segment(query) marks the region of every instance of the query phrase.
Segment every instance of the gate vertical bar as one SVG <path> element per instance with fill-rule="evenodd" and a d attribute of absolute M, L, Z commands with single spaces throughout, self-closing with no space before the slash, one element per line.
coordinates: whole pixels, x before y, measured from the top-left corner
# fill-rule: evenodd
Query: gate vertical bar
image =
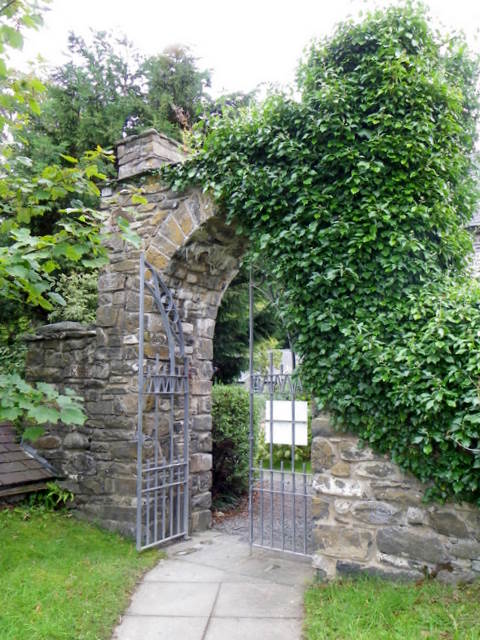
<path fill-rule="evenodd" d="M 274 379 L 273 356 L 273 351 L 269 351 L 269 379 L 270 377 L 269 392 L 270 418 L 270 423 L 269 427 L 270 431 L 269 461 L 270 471 L 270 515 L 271 537 L 271 546 L 274 547 L 274 479 L 273 468 L 274 464 L 273 457 L 274 423 L 274 418 L 273 414 L 274 408 Z"/>
<path fill-rule="evenodd" d="M 189 501 L 190 497 L 189 478 L 189 374 L 189 361 L 188 357 L 185 357 L 184 362 L 184 423 L 183 428 L 184 446 L 184 495 L 183 516 L 184 520 L 183 524 L 183 528 L 188 538 L 189 526 Z"/>
<path fill-rule="evenodd" d="M 295 464 L 295 422 L 296 418 L 295 413 L 295 404 L 296 398 L 295 385 L 292 384 L 291 416 L 292 424 L 292 430 L 291 437 L 292 441 L 291 448 L 291 460 L 292 482 L 292 516 L 293 538 L 293 551 L 296 552 L 296 487 Z M 292 364 L 293 362 L 293 355 L 292 357 Z"/>
<path fill-rule="evenodd" d="M 253 543 L 254 526 L 253 517 L 253 488 L 254 474 L 253 470 L 254 450 L 254 400 L 253 359 L 253 337 L 254 322 L 253 318 L 254 304 L 252 270 L 250 267 L 249 280 L 249 495 L 248 500 L 249 522 L 249 538 L 251 548 Z"/>
<path fill-rule="evenodd" d="M 137 500 L 136 527 L 136 544 L 137 550 L 140 550 L 142 545 L 142 455 L 143 435 L 143 402 L 144 380 L 143 374 L 144 360 L 144 279 L 145 271 L 144 256 L 142 252 L 140 259 L 140 284 L 139 293 L 140 297 L 139 310 L 139 338 L 138 361 L 138 402 L 137 425 Z"/>

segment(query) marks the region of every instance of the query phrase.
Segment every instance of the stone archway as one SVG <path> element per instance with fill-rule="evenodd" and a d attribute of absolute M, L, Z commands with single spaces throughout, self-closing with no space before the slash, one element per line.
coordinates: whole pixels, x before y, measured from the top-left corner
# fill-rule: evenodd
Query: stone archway
<path fill-rule="evenodd" d="M 74 388 L 85 400 L 88 422 L 75 430 L 53 428 L 35 444 L 44 457 L 66 475 L 66 485 L 75 492 L 80 515 L 132 536 L 135 532 L 136 498 L 136 441 L 139 281 L 139 251 L 126 244 L 118 235 L 113 235 L 108 245 L 111 260 L 99 279 L 99 304 L 96 326 L 86 326 L 69 322 L 46 326 L 30 339 L 27 363 L 28 377 Z M 480 576 L 480 511 L 466 504 L 426 505 L 421 501 L 425 487 L 385 458 L 359 446 L 357 437 L 332 430 L 327 416 L 319 416 L 312 423 L 313 518 L 315 555 L 314 563 L 321 577 L 332 577 L 337 573 L 372 573 L 400 579 L 436 575 L 448 580 L 469 579 Z M 232 228 L 225 225 L 211 201 L 195 188 L 182 194 L 170 192 L 151 171 L 165 163 L 183 159 L 179 145 L 151 129 L 141 135 L 122 140 L 117 149 L 119 179 L 114 188 L 104 191 L 103 205 L 114 231 L 116 217 L 130 211 L 132 226 L 142 238 L 147 257 L 174 294 L 183 324 L 188 355 L 191 359 L 191 531 L 207 528 L 211 521 L 211 390 L 213 339 L 217 311 L 224 292 L 237 271 L 245 245 Z M 152 343 L 163 332 L 159 318 L 146 307 L 147 332 Z M 147 203 L 132 204 L 132 190 L 141 177 Z"/>

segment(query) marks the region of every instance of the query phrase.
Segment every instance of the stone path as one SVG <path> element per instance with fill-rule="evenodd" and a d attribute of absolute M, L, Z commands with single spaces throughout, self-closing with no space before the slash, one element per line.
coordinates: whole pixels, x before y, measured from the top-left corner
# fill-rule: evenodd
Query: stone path
<path fill-rule="evenodd" d="M 255 549 L 251 555 L 249 545 L 238 538 L 216 531 L 209 531 L 167 548 L 168 558 L 162 561 L 145 576 L 134 594 L 130 605 L 114 633 L 113 640 L 259 640 L 300 640 L 302 635 L 303 613 L 303 592 L 306 584 L 314 579 L 310 561 L 282 556 Z"/>

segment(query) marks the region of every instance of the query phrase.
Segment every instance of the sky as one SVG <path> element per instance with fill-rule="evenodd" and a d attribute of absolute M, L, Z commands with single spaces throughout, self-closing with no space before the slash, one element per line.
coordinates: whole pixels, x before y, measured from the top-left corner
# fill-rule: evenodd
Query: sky
<path fill-rule="evenodd" d="M 26 34 L 26 42 L 22 58 L 33 59 L 39 53 L 51 64 L 60 65 L 64 61 L 68 34 L 71 30 L 88 37 L 89 29 L 110 30 L 127 36 L 139 50 L 147 55 L 159 53 L 166 47 L 173 44 L 189 45 L 201 68 L 211 69 L 213 80 L 211 92 L 213 96 L 236 91 L 250 91 L 261 83 L 271 83 L 286 87 L 294 81 L 296 67 L 304 49 L 313 38 L 318 38 L 332 33 L 336 23 L 373 7 L 396 3 L 396 0 L 144 0 L 53 0 L 43 28 L 38 33 Z M 463 29 L 473 49 L 480 51 L 477 31 L 480 26 L 480 2 L 476 0 L 427 0 L 433 19 L 448 29 Z"/>

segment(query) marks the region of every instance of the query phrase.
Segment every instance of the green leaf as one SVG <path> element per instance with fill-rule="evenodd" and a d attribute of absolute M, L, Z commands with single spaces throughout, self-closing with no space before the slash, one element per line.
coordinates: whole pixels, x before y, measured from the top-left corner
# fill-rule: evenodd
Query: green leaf
<path fill-rule="evenodd" d="M 60 413 L 60 418 L 65 424 L 82 425 L 84 424 L 87 418 L 81 409 L 77 407 L 68 407 L 62 409 Z"/>
<path fill-rule="evenodd" d="M 27 413 L 28 418 L 29 418 L 40 424 L 43 424 L 49 422 L 54 424 L 58 422 L 60 416 L 59 412 L 55 409 L 51 407 L 45 406 L 32 406 Z"/>
<path fill-rule="evenodd" d="M 23 431 L 22 436 L 22 440 L 27 441 L 34 442 L 44 435 L 46 429 L 36 426 L 38 427 L 28 427 Z"/>

